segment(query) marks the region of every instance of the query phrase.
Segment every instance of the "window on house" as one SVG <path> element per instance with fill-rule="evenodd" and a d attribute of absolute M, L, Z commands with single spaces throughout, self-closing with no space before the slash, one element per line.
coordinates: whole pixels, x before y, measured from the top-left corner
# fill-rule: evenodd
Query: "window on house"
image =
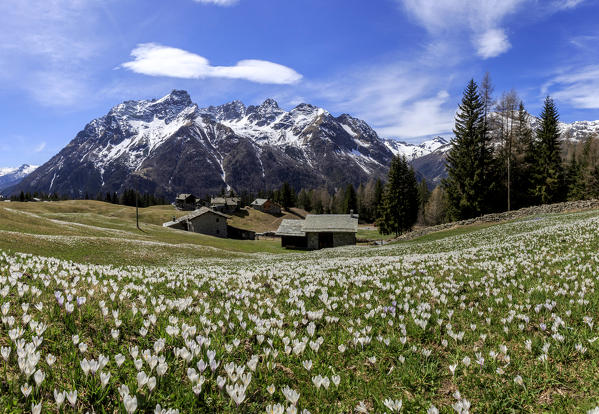
<path fill-rule="evenodd" d="M 217 234 L 219 234 L 219 230 L 217 228 L 216 233 Z"/>
<path fill-rule="evenodd" d="M 219 222 L 219 218 L 216 218 L 216 222 L 218 223 Z"/>

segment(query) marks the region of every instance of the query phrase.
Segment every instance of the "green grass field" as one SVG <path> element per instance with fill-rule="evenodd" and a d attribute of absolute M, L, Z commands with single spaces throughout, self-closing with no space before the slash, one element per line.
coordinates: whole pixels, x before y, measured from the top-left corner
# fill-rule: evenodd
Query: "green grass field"
<path fill-rule="evenodd" d="M 141 232 L 136 228 L 135 208 L 85 200 L 47 203 L 0 203 L 0 249 L 57 257 L 63 259 L 95 264 L 131 265 L 138 264 L 166 264 L 206 257 L 226 257 L 249 253 L 283 253 L 279 242 L 266 240 L 250 241 L 229 240 L 163 228 L 162 224 L 174 216 L 179 217 L 186 214 L 169 206 L 156 206 L 140 210 Z"/>
<path fill-rule="evenodd" d="M 301 253 L 282 251 L 276 243 L 231 241 L 163 229 L 159 224 L 172 216 L 172 209 L 160 207 L 142 210 L 143 234 L 135 230 L 134 209 L 93 202 L 6 204 L 0 205 L 0 371 L 0 406 L 3 412 L 132 412 L 355 413 L 503 413 L 586 412 L 599 405 L 599 335 L 597 316 L 599 309 L 599 211 L 547 215 L 494 225 L 461 227 L 379 247 L 356 246 Z"/>

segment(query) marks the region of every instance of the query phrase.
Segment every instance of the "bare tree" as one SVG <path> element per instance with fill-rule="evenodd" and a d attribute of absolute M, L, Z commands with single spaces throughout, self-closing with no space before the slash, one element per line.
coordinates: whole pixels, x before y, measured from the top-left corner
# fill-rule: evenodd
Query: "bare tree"
<path fill-rule="evenodd" d="M 506 93 L 504 92 L 496 107 L 498 115 L 499 128 L 497 132 L 498 137 L 501 141 L 505 159 L 507 172 L 507 210 L 511 211 L 511 176 L 514 140 L 514 123 L 517 113 L 518 105 L 520 101 L 515 90 L 512 90 Z"/>
<path fill-rule="evenodd" d="M 481 83 L 480 89 L 481 91 L 481 96 L 483 104 L 484 128 L 485 139 L 486 139 L 486 135 L 489 129 L 489 116 L 495 103 L 495 101 L 493 97 L 494 87 L 491 80 L 490 73 L 486 72 Z"/>

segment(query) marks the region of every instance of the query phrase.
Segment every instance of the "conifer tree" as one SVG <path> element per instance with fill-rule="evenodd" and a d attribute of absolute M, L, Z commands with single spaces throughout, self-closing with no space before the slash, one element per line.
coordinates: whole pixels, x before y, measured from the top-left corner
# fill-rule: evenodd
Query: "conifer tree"
<path fill-rule="evenodd" d="M 352 183 L 347 185 L 344 193 L 343 204 L 342 209 L 343 209 L 342 213 L 349 214 L 352 210 L 355 214 L 357 211 L 357 195 Z"/>
<path fill-rule="evenodd" d="M 290 209 L 289 208 L 294 206 L 295 194 L 288 182 L 284 182 L 280 190 L 279 195 L 281 206 L 286 210 Z"/>
<path fill-rule="evenodd" d="M 513 169 L 512 180 L 513 193 L 512 196 L 512 203 L 515 209 L 530 206 L 532 203 L 530 198 L 531 190 L 531 165 L 534 154 L 532 147 L 533 141 L 533 133 L 528 122 L 528 114 L 522 101 L 519 105 L 516 124 L 514 132 L 515 155 L 515 161 Z"/>
<path fill-rule="evenodd" d="M 463 97 L 456 116 L 454 132 L 455 136 L 447 156 L 447 167 L 448 177 L 444 180 L 443 185 L 448 197 L 448 214 L 451 219 L 463 219 L 478 216 L 488 211 L 490 207 L 490 197 L 495 187 L 494 177 L 495 173 L 494 162 L 492 158 L 492 150 L 485 130 L 484 113 L 484 105 L 478 92 L 478 88 L 475 82 L 471 79 L 464 92 Z"/>
<path fill-rule="evenodd" d="M 545 100 L 543 110 L 540 117 L 541 121 L 540 125 L 536 132 L 536 138 L 532 147 L 533 153 L 533 162 L 531 174 L 532 182 L 532 191 L 536 202 L 543 204 L 558 202 L 563 200 L 565 195 L 564 186 L 564 174 L 561 156 L 559 122 L 559 117 L 557 109 L 552 99 L 548 96 Z"/>
<path fill-rule="evenodd" d="M 584 162 L 577 162 L 576 153 L 573 153 L 571 160 L 565 172 L 565 177 L 567 188 L 567 200 L 579 200 L 587 198 L 584 171 Z"/>
<path fill-rule="evenodd" d="M 376 221 L 380 215 L 380 209 L 382 205 L 382 202 L 384 190 L 384 186 L 381 180 L 377 178 L 374 190 L 373 203 L 373 217 Z"/>
<path fill-rule="evenodd" d="M 403 232 L 411 230 L 417 218 L 419 200 L 417 183 L 414 171 L 409 165 L 405 157 L 400 157 L 396 156 L 392 159 L 387 182 L 383 195 L 380 218 L 378 222 L 380 234 L 394 234 L 397 236 Z"/>

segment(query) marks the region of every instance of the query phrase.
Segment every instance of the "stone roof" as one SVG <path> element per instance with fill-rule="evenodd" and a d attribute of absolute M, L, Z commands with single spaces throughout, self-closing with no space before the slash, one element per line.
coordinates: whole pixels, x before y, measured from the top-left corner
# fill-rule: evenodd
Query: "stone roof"
<path fill-rule="evenodd" d="M 179 200 L 184 200 L 188 198 L 189 197 L 193 197 L 193 195 L 191 194 L 179 194 L 176 199 Z"/>
<path fill-rule="evenodd" d="M 302 230 L 307 233 L 310 232 L 349 232 L 356 233 L 358 228 L 358 217 L 348 214 L 327 214 L 317 215 L 309 214 L 306 218 Z"/>
<path fill-rule="evenodd" d="M 210 203 L 213 205 L 230 205 L 234 206 L 240 203 L 240 198 L 236 197 L 212 197 Z"/>
<path fill-rule="evenodd" d="M 275 234 L 279 236 L 294 236 L 301 237 L 305 236 L 305 232 L 302 229 L 305 220 L 283 219 L 278 229 Z"/>
<path fill-rule="evenodd" d="M 356 233 L 358 228 L 358 217 L 347 214 L 322 214 L 320 215 L 308 214 L 305 220 L 294 220 L 286 219 L 282 220 L 278 230 L 275 234 L 281 236 L 305 236 L 305 233 L 312 232 L 341 232 Z"/>
<path fill-rule="evenodd" d="M 181 217 L 175 220 L 164 223 L 163 224 L 164 227 L 169 227 L 178 223 L 184 222 L 188 220 L 191 220 L 205 214 L 210 213 L 220 216 L 226 219 L 232 218 L 231 216 L 224 214 L 207 207 L 202 207 L 196 210 L 189 214 Z"/>
<path fill-rule="evenodd" d="M 253 206 L 261 206 L 265 204 L 268 200 L 268 199 L 257 198 L 250 204 Z"/>

